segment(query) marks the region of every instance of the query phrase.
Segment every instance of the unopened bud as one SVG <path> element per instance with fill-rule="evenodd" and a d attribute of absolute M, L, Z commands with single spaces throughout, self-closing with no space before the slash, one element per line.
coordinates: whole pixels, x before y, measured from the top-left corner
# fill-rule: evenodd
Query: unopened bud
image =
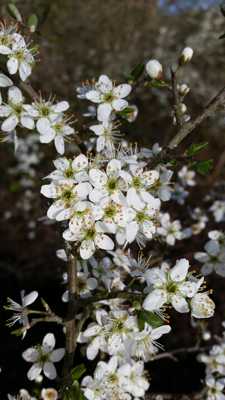
<path fill-rule="evenodd" d="M 180 103 L 179 108 L 180 113 L 185 114 L 187 110 L 187 106 L 183 103 Z"/>
<path fill-rule="evenodd" d="M 206 341 L 210 340 L 211 338 L 211 333 L 209 331 L 205 331 L 202 336 L 203 340 Z"/>
<path fill-rule="evenodd" d="M 188 47 L 187 47 L 185 48 L 184 48 L 181 54 L 181 56 L 179 60 L 180 65 L 186 64 L 187 63 L 192 59 L 193 53 L 194 53 L 192 48 Z"/>
<path fill-rule="evenodd" d="M 182 94 L 180 95 L 185 96 L 189 93 L 190 89 L 187 84 L 180 84 L 182 85 L 178 85 L 178 88 L 177 86 L 179 94 Z"/>
<path fill-rule="evenodd" d="M 162 78 L 162 74 L 163 70 L 162 65 L 156 60 L 151 60 L 147 62 L 146 67 L 146 71 L 149 76 L 153 79 L 160 79 Z"/>
<path fill-rule="evenodd" d="M 41 399 L 46 400 L 57 400 L 58 398 L 58 393 L 55 389 L 51 388 L 47 389 L 42 389 L 41 394 Z"/>

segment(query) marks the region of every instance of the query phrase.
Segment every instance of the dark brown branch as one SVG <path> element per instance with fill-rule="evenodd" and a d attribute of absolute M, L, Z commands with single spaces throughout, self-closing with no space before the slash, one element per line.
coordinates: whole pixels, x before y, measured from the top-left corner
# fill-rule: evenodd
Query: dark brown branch
<path fill-rule="evenodd" d="M 68 267 L 67 271 L 68 273 L 68 284 L 69 298 L 67 315 L 65 323 L 66 333 L 66 354 L 64 360 L 63 377 L 64 381 L 70 383 L 70 373 L 73 366 L 75 350 L 76 348 L 76 330 L 75 307 L 75 297 L 77 293 L 77 269 L 76 260 L 71 251 L 71 246 L 67 243 Z"/>
<path fill-rule="evenodd" d="M 220 107 L 224 107 L 225 105 L 225 86 L 210 102 L 206 107 L 203 112 L 192 121 L 189 122 L 182 126 L 178 132 L 168 145 L 168 148 L 171 149 L 175 148 L 196 128 L 206 119 L 214 114 Z"/>

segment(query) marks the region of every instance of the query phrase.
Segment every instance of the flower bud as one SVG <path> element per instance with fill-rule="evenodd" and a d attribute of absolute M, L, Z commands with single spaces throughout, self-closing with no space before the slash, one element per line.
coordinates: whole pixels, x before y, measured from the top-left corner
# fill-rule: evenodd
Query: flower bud
<path fill-rule="evenodd" d="M 153 79 L 161 79 L 163 70 L 162 65 L 156 60 L 151 60 L 147 62 L 146 67 L 146 71 L 149 76 Z"/>
<path fill-rule="evenodd" d="M 182 65 L 187 63 L 192 59 L 193 53 L 193 49 L 189 47 L 185 47 L 182 52 L 181 55 L 179 62 L 181 66 Z"/>
<path fill-rule="evenodd" d="M 51 388 L 47 388 L 49 389 L 42 389 L 41 394 L 41 399 L 46 400 L 57 400 L 58 398 L 58 393 L 55 389 Z"/>
<path fill-rule="evenodd" d="M 187 106 L 183 103 L 180 103 L 179 108 L 179 110 L 181 114 L 185 114 L 187 110 Z"/>
<path fill-rule="evenodd" d="M 204 341 L 207 341 L 211 339 L 211 333 L 209 331 L 205 331 L 205 333 L 204 331 L 202 337 Z"/>
<path fill-rule="evenodd" d="M 189 93 L 190 89 L 187 84 L 180 84 L 182 85 L 178 85 L 177 88 L 180 95 L 185 96 Z"/>

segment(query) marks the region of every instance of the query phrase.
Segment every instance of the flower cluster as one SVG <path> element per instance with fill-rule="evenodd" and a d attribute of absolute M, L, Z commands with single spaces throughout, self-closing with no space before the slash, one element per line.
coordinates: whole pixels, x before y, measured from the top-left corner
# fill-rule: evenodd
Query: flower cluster
<path fill-rule="evenodd" d="M 219 343 L 212 346 L 208 354 L 200 354 L 198 358 L 200 362 L 204 363 L 206 367 L 206 376 L 205 380 L 206 400 L 225 400 L 225 334 L 223 331 L 223 336 L 219 339 Z M 224 322 L 222 325 L 224 326 Z"/>
<path fill-rule="evenodd" d="M 88 259 L 95 253 L 96 249 L 113 250 L 114 246 L 111 236 L 113 235 L 119 245 L 125 245 L 136 240 L 140 243 L 153 237 L 156 233 L 157 222 L 160 205 L 160 199 L 154 197 L 151 192 L 159 178 L 158 170 L 146 170 L 138 165 L 126 165 L 121 160 L 113 159 L 105 165 L 96 165 L 95 160 L 89 161 L 87 157 L 81 154 L 72 160 L 60 158 L 53 163 L 58 168 L 47 177 L 53 181 L 48 185 L 43 185 L 40 192 L 47 197 L 54 199 L 54 203 L 49 207 L 47 216 L 58 221 L 69 220 L 69 225 L 63 236 L 65 240 L 75 242 L 83 259 Z"/>

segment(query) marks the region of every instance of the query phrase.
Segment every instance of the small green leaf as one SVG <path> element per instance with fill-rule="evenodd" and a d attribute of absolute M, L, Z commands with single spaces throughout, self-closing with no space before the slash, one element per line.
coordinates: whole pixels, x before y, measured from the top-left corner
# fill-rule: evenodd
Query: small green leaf
<path fill-rule="evenodd" d="M 201 143 L 195 143 L 190 146 L 186 151 L 186 155 L 189 157 L 191 157 L 195 155 L 204 149 L 208 146 L 208 142 L 203 142 Z"/>
<path fill-rule="evenodd" d="M 204 176 L 208 174 L 212 168 L 213 166 L 213 160 L 211 159 L 207 160 L 201 161 L 196 161 L 193 165 L 193 169 L 200 174 Z"/>
<path fill-rule="evenodd" d="M 137 64 L 128 76 L 128 80 L 134 81 L 138 80 L 143 73 L 144 71 L 145 65 L 142 63 L 138 64 Z"/>
<path fill-rule="evenodd" d="M 138 312 L 138 321 L 139 329 L 141 330 L 145 329 L 144 328 L 145 323 L 147 323 L 154 328 L 160 327 L 160 326 L 164 324 L 164 321 L 159 316 L 152 312 L 145 310 L 140 310 L 142 311 Z"/>
<path fill-rule="evenodd" d="M 27 24 L 29 28 L 31 33 L 34 33 L 36 31 L 38 24 L 38 18 L 36 14 L 31 14 L 33 15 L 30 15 L 28 19 Z"/>
<path fill-rule="evenodd" d="M 86 368 L 84 364 L 81 364 L 72 369 L 71 373 L 73 381 L 78 381 L 85 372 L 86 370 Z"/>
<path fill-rule="evenodd" d="M 64 391 L 62 397 L 63 400 L 85 400 L 85 398 L 81 390 L 78 382 L 76 381 L 71 387 L 67 387 Z"/>
<path fill-rule="evenodd" d="M 131 113 L 133 112 L 133 108 L 129 107 L 126 107 L 126 108 L 116 113 L 119 115 L 123 117 L 125 117 Z"/>
<path fill-rule="evenodd" d="M 155 88 L 158 88 L 169 87 L 168 83 L 162 80 L 158 79 L 152 79 L 148 84 L 148 86 Z"/>
<path fill-rule="evenodd" d="M 15 5 L 16 4 L 10 3 L 7 6 L 7 7 L 9 14 L 19 22 L 22 22 L 22 17 L 18 9 Z"/>

